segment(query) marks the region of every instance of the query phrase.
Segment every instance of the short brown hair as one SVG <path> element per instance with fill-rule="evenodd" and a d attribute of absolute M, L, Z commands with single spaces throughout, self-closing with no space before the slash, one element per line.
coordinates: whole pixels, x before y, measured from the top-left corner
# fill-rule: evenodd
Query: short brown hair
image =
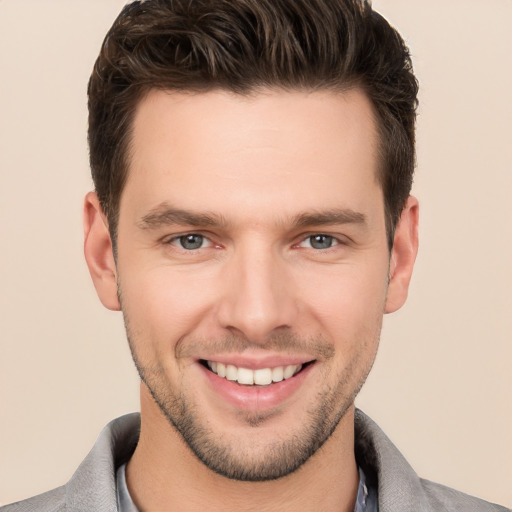
<path fill-rule="evenodd" d="M 260 88 L 345 90 L 351 87 L 361 87 L 372 102 L 376 115 L 380 138 L 380 166 L 378 178 L 383 189 L 389 246 L 393 244 L 394 230 L 411 189 L 415 162 L 415 125 L 418 85 L 413 73 L 408 49 L 398 32 L 364 0 L 145 0 L 133 2 L 124 8 L 107 34 L 88 85 L 90 165 L 97 194 L 108 220 L 114 245 L 118 219 L 120 198 L 126 179 L 129 162 L 129 148 L 134 112 L 139 101 L 151 89 L 186 91 L 227 90 L 246 95 Z"/>

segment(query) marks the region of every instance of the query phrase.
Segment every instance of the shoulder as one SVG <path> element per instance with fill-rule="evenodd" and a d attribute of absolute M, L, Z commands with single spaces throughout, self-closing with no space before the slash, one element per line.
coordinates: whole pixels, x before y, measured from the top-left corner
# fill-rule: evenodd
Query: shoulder
<path fill-rule="evenodd" d="M 87 456 L 82 462 L 69 481 L 63 486 L 31 498 L 1 507 L 0 512 L 63 512 L 67 511 L 80 512 L 106 511 L 113 512 L 117 511 L 117 503 L 115 477 L 116 468 L 128 460 L 133 452 L 138 441 L 140 426 L 140 415 L 136 413 L 118 418 L 107 425 L 99 435 L 95 444 Z"/>
<path fill-rule="evenodd" d="M 426 512 L 510 512 L 510 509 L 478 499 L 448 487 L 419 478 L 416 473 L 397 448 L 374 422 L 360 410 L 356 410 L 355 417 L 355 448 L 357 461 L 364 469 L 365 473 L 370 476 L 378 490 L 379 512 L 408 512 L 412 510 Z"/>
<path fill-rule="evenodd" d="M 66 493 L 65 486 L 62 486 L 55 489 L 33 497 L 22 501 L 16 502 L 6 506 L 0 507 L 0 512 L 63 512 L 66 510 L 65 499 Z"/>
<path fill-rule="evenodd" d="M 446 486 L 422 479 L 420 479 L 423 488 L 433 510 L 449 512 L 464 512 L 468 511 L 477 512 L 511 512 L 508 508 L 479 499 Z"/>

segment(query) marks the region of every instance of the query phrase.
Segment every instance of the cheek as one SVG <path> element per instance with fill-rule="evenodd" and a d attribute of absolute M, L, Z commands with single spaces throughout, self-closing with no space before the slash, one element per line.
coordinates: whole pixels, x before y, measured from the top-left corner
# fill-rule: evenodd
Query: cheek
<path fill-rule="evenodd" d="M 143 340 L 145 347 L 154 346 L 156 350 L 167 350 L 182 337 L 189 334 L 196 329 L 206 315 L 212 303 L 211 288 L 205 280 L 199 278 L 191 279 L 187 272 L 179 272 L 172 268 L 160 267 L 135 273 L 132 269 L 124 274 L 120 268 L 120 287 L 122 295 L 122 307 L 133 341 Z"/>
<path fill-rule="evenodd" d="M 382 321 L 387 287 L 386 269 L 383 265 L 363 268 L 351 267 L 347 265 L 329 269 L 325 272 L 317 272 L 314 278 L 306 279 L 303 275 L 301 289 L 302 301 L 322 330 L 334 341 L 343 340 L 347 343 L 355 342 L 377 336 Z"/>

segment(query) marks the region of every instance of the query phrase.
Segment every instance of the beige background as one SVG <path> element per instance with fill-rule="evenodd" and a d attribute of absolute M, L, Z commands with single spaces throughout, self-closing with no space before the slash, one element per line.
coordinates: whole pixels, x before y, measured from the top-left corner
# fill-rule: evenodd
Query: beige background
<path fill-rule="evenodd" d="M 404 34 L 411 48 L 422 89 L 418 134 L 418 167 L 415 191 L 422 203 L 421 249 L 409 302 L 403 310 L 386 319 L 380 354 L 373 372 L 358 402 L 384 429 L 421 475 L 511 507 L 512 503 L 512 293 L 512 143 L 511 0 L 375 0 L 374 5 Z M 88 451 L 103 425 L 114 417 L 138 408 L 138 380 L 127 349 L 120 315 L 104 310 L 97 300 L 81 254 L 81 200 L 90 187 L 86 143 L 86 82 L 102 39 L 124 0 L 0 0 L 0 504 L 45 491 L 66 481 Z"/>

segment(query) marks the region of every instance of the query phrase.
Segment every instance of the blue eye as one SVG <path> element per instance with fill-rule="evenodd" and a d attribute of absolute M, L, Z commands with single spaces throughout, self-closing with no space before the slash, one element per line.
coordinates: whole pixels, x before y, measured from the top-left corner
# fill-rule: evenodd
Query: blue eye
<path fill-rule="evenodd" d="M 190 250 L 196 250 L 202 247 L 205 241 L 205 237 L 201 235 L 197 234 L 189 234 L 178 237 L 174 242 L 179 242 L 179 244 L 183 249 Z"/>
<path fill-rule="evenodd" d="M 304 242 L 306 245 L 314 249 L 323 250 L 331 248 L 333 246 L 338 244 L 338 241 L 333 237 L 328 235 L 322 234 L 316 234 L 307 238 Z"/>

